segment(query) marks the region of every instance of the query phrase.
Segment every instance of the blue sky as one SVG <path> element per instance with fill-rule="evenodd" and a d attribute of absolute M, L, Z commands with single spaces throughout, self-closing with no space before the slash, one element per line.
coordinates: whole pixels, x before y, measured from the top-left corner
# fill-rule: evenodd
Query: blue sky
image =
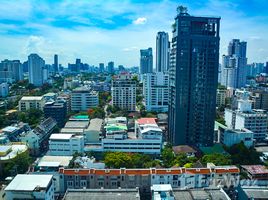
<path fill-rule="evenodd" d="M 54 53 L 59 54 L 60 63 L 65 65 L 69 62 L 74 62 L 75 58 L 80 58 L 85 62 L 96 65 L 100 62 L 107 62 L 113 60 L 116 65 L 122 64 L 126 66 L 135 66 L 139 65 L 139 49 L 151 47 L 155 50 L 155 39 L 157 31 L 164 31 L 169 32 L 171 38 L 171 25 L 176 14 L 176 8 L 179 4 L 187 6 L 190 14 L 195 15 L 210 15 L 221 16 L 221 54 L 226 53 L 228 42 L 233 38 L 238 38 L 248 42 L 248 54 L 249 62 L 263 62 L 268 61 L 268 0 L 184 0 L 180 1 L 166 0 L 153 1 L 149 0 L 66 0 L 59 1 L 53 0 L 23 0 L 17 1 L 13 0 L 0 0 L 0 59 L 19 59 L 23 61 L 27 59 L 27 55 L 33 52 L 37 53 L 45 59 L 47 63 L 52 63 Z"/>

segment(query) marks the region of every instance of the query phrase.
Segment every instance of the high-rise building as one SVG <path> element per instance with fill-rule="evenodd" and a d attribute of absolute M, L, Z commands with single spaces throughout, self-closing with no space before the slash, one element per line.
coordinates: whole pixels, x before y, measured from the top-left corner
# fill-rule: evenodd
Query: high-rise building
<path fill-rule="evenodd" d="M 168 33 L 164 32 L 159 32 L 157 33 L 156 42 L 156 71 L 159 72 L 165 72 L 168 70 L 169 66 L 169 38 Z"/>
<path fill-rule="evenodd" d="M 143 79 L 143 94 L 145 101 L 145 107 L 147 111 L 166 112 L 168 111 L 169 90 L 168 86 L 169 80 L 169 76 L 167 73 L 161 72 L 158 72 L 154 73 L 150 73 L 144 74 Z"/>
<path fill-rule="evenodd" d="M 56 72 L 60 71 L 58 69 L 59 66 L 58 65 L 58 56 L 56 53 L 54 56 L 54 71 Z"/>
<path fill-rule="evenodd" d="M 111 60 L 108 64 L 107 70 L 109 74 L 110 72 L 110 74 L 114 73 L 114 62 L 112 61 Z"/>
<path fill-rule="evenodd" d="M 112 104 L 113 106 L 117 106 L 122 109 L 124 109 L 128 111 L 135 111 L 136 109 L 136 82 L 132 80 L 132 79 L 131 75 L 127 74 L 121 74 L 123 75 L 119 75 L 112 80 L 112 85 L 111 89 L 112 95 Z"/>
<path fill-rule="evenodd" d="M 228 50 L 228 55 L 223 55 L 222 59 L 221 84 L 227 87 L 236 88 L 240 88 L 244 86 L 245 86 L 246 82 L 247 70 L 247 60 L 246 55 L 247 43 L 243 42 L 238 39 L 234 39 L 229 43 Z"/>
<path fill-rule="evenodd" d="M 101 72 L 101 73 L 105 71 L 104 64 L 105 63 L 99 63 L 99 72 Z"/>
<path fill-rule="evenodd" d="M 23 70 L 21 62 L 18 60 L 6 60 L 8 59 L 4 60 L 0 63 L 0 77 L 3 82 L 10 82 L 23 80 Z"/>
<path fill-rule="evenodd" d="M 268 74 L 268 62 L 266 62 L 265 73 Z"/>
<path fill-rule="evenodd" d="M 147 48 L 149 49 L 144 49 L 140 50 L 140 72 L 141 74 L 152 73 L 153 71 L 153 57 L 152 48 Z"/>
<path fill-rule="evenodd" d="M 178 10 L 179 12 L 175 18 L 175 22 L 173 26 L 172 48 L 170 54 L 170 67 L 169 71 L 170 79 L 170 85 L 169 89 L 170 93 L 169 102 L 169 131 L 168 138 L 172 144 L 177 145 L 184 145 L 184 144 L 200 146 L 209 146 L 213 144 L 213 137 L 216 102 L 216 96 L 219 61 L 219 40 L 220 18 L 216 17 L 198 17 L 192 16 L 187 13 L 187 9 L 181 6 Z"/>
<path fill-rule="evenodd" d="M 35 54 L 30 54 L 28 57 L 29 75 L 29 83 L 30 83 L 36 86 L 42 86 L 44 82 L 43 79 L 43 70 L 45 66 L 45 62 L 39 55 Z"/>

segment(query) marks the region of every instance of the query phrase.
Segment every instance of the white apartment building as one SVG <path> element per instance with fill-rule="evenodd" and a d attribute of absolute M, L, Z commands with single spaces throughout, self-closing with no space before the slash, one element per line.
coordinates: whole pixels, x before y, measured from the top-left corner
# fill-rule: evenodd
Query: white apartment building
<path fill-rule="evenodd" d="M 216 105 L 219 107 L 220 106 L 225 105 L 225 100 L 227 96 L 226 94 L 226 90 L 224 89 L 217 89 L 216 101 Z"/>
<path fill-rule="evenodd" d="M 55 186 L 53 180 L 53 175 L 47 175 L 27 174 L 18 174 L 4 190 L 5 190 L 5 199 L 7 200 L 22 199 L 37 199 L 50 200 L 54 200 L 55 198 L 54 191 L 55 193 Z"/>
<path fill-rule="evenodd" d="M 162 136 L 162 131 L 157 125 L 154 118 L 140 118 L 135 123 L 135 133 L 126 133 L 126 131 L 114 131 L 114 135 L 109 129 L 109 137 L 102 139 L 102 145 L 103 151 L 115 151 L 124 152 L 143 153 L 147 154 L 160 155 L 162 148 L 163 143 Z"/>
<path fill-rule="evenodd" d="M 98 92 L 97 92 L 93 90 L 89 87 L 81 87 L 74 89 L 71 94 L 71 110 L 74 111 L 86 111 L 91 108 L 97 107 L 99 104 L 99 99 Z"/>
<path fill-rule="evenodd" d="M 43 96 L 23 96 L 19 102 L 19 111 L 25 111 L 31 109 L 36 109 L 43 110 L 44 104 L 45 104 L 45 100 L 44 100 Z"/>
<path fill-rule="evenodd" d="M 64 134 L 60 133 L 62 134 L 52 134 L 49 139 L 49 155 L 58 156 L 72 156 L 75 152 L 82 153 L 84 152 L 84 136 L 71 134 Z"/>
<path fill-rule="evenodd" d="M 248 100 L 244 100 L 240 99 L 239 101 L 238 99 L 238 109 L 236 110 L 225 109 L 225 118 L 226 124 L 229 128 L 236 129 L 247 129 L 253 132 L 254 134 L 254 138 L 256 141 L 260 141 L 264 140 L 267 136 L 268 130 L 267 126 L 268 120 L 268 116 L 266 112 L 266 111 L 258 109 L 252 109 L 252 102 Z"/>
<path fill-rule="evenodd" d="M 136 82 L 132 80 L 130 75 L 121 75 L 112 80 L 111 94 L 112 92 L 112 104 L 113 106 L 117 106 L 122 109 L 124 109 L 130 111 L 135 111 L 136 109 Z"/>
<path fill-rule="evenodd" d="M 154 73 L 148 73 L 143 75 L 143 95 L 145 99 L 145 107 L 147 111 L 166 112 L 168 111 L 169 87 L 168 89 L 169 81 L 169 75 L 162 72 L 158 72 Z"/>

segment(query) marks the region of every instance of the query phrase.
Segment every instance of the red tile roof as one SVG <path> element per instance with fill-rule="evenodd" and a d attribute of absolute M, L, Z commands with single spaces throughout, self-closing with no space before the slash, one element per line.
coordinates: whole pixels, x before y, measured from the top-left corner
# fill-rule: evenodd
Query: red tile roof
<path fill-rule="evenodd" d="M 137 120 L 137 123 L 141 125 L 142 124 L 158 124 L 156 122 L 156 118 L 141 118 Z"/>

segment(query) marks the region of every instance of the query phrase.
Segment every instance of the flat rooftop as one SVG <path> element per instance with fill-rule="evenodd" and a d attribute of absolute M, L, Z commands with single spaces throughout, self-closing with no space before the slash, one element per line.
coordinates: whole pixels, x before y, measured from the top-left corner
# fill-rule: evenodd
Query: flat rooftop
<path fill-rule="evenodd" d="M 53 175 L 46 175 L 28 174 L 18 174 L 5 189 L 5 191 L 34 191 L 37 187 L 42 188 L 47 188 L 47 187 L 52 179 Z"/>
<path fill-rule="evenodd" d="M 136 120 L 138 124 L 141 124 L 139 125 L 144 124 L 158 124 L 156 122 L 156 118 L 141 118 Z"/>
<path fill-rule="evenodd" d="M 72 189 L 74 190 L 67 190 L 63 199 L 64 200 L 110 200 L 140 200 L 139 192 L 135 189 L 92 189 L 80 190 L 76 190 Z"/>
<path fill-rule="evenodd" d="M 50 167 L 61 166 L 65 167 L 68 166 L 73 157 L 74 156 L 43 156 L 40 160 L 38 164 L 39 167 Z"/>
<path fill-rule="evenodd" d="M 266 186 L 265 188 L 259 187 L 252 187 L 246 188 L 242 187 L 243 191 L 244 191 L 248 198 L 249 199 L 267 199 L 268 197 L 268 190 Z"/>
<path fill-rule="evenodd" d="M 173 190 L 173 192 L 175 199 L 184 200 L 222 200 L 228 200 L 230 199 L 226 193 L 222 190 L 218 189 L 192 189 L 190 190 Z"/>
<path fill-rule="evenodd" d="M 91 118 L 90 123 L 87 129 L 85 130 L 90 131 L 100 131 L 103 123 L 103 120 L 98 118 L 94 118 L 96 119 L 92 119 Z"/>
<path fill-rule="evenodd" d="M 72 138 L 73 134 L 66 134 L 61 133 L 57 134 L 53 134 L 50 136 L 50 140 L 68 140 Z"/>
<path fill-rule="evenodd" d="M 64 128 L 81 128 L 86 129 L 88 126 L 89 125 L 89 121 L 69 121 L 65 124 Z"/>
<path fill-rule="evenodd" d="M 263 165 L 242 165 L 241 167 L 247 171 L 249 173 L 254 175 L 255 174 L 268 174 L 268 169 Z"/>
<path fill-rule="evenodd" d="M 84 133 L 84 129 L 82 128 L 62 128 L 60 132 L 62 133 L 60 134 L 83 134 Z"/>
<path fill-rule="evenodd" d="M 29 100 L 28 101 L 32 100 L 36 100 L 39 101 L 43 99 L 43 96 L 24 96 L 20 99 L 23 100 L 27 100 L 25 101 Z"/>

